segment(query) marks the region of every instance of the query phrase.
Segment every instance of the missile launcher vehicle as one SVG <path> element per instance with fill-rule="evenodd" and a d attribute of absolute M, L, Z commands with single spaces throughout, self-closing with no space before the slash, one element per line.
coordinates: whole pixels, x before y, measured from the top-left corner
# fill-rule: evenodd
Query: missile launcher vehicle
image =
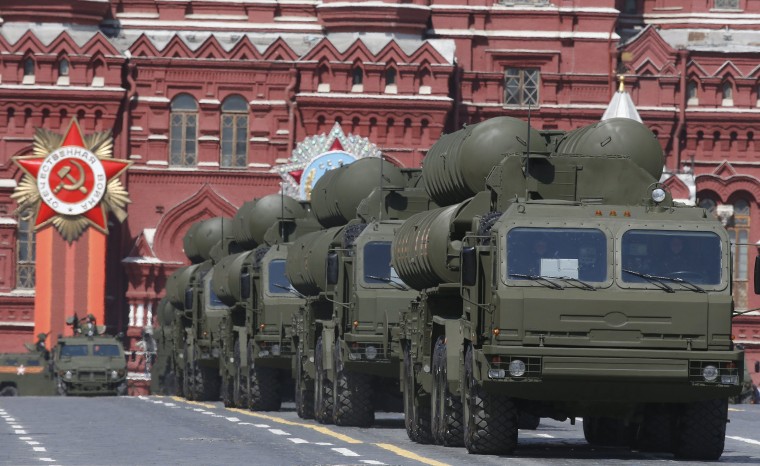
<path fill-rule="evenodd" d="M 508 454 L 517 449 L 520 418 L 526 415 L 564 420 L 582 418 L 587 442 L 598 445 L 629 445 L 643 450 L 673 452 L 679 458 L 715 460 L 723 453 L 728 397 L 739 393 L 744 357 L 731 341 L 731 244 L 723 226 L 703 209 L 678 204 L 659 182 L 663 163 L 662 149 L 649 129 L 630 119 L 610 119 L 565 134 L 537 132 L 502 116 L 442 137 L 428 153 L 423 171 L 427 192 L 444 207 L 412 216 L 401 226 L 393 240 L 392 263 L 401 280 L 420 293 L 400 318 L 403 361 L 401 373 L 407 433 L 413 441 L 465 446 L 471 453 Z M 502 157 L 487 172 L 484 190 L 467 188 L 462 174 L 435 175 L 438 155 L 452 168 L 459 159 L 477 166 L 478 155 L 496 150 Z M 516 140 L 521 143 L 502 151 L 491 143 Z"/>

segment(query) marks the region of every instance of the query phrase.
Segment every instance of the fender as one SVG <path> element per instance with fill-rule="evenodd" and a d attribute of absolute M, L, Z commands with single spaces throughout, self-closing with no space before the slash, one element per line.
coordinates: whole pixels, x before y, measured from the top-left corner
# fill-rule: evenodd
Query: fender
<path fill-rule="evenodd" d="M 449 388 L 452 393 L 458 393 L 459 389 L 461 376 L 460 369 L 462 366 L 462 356 L 464 341 L 464 334 L 462 325 L 460 319 L 447 319 L 440 316 L 434 316 L 433 321 L 434 325 L 442 326 L 447 348 L 447 377 Z"/>

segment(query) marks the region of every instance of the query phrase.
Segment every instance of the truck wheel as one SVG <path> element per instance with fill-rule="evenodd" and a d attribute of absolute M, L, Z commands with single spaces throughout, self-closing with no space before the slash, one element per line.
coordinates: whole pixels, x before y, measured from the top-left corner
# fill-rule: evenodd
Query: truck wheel
<path fill-rule="evenodd" d="M 673 415 L 668 405 L 661 405 L 657 404 L 647 406 L 644 411 L 644 418 L 639 428 L 635 446 L 641 451 L 654 452 L 671 452 L 673 447 L 672 436 L 673 438 Z"/>
<path fill-rule="evenodd" d="M 513 399 L 503 395 L 499 395 L 487 392 L 482 387 L 474 378 L 472 348 L 468 347 L 465 359 L 465 384 L 463 406 L 464 404 L 464 441 L 468 452 L 476 454 L 497 454 L 510 453 L 517 447 L 518 431 L 518 409 Z"/>
<path fill-rule="evenodd" d="M 713 461 L 719 459 L 723 452 L 724 448 L 728 408 L 727 398 L 689 403 L 684 406 L 677 419 L 676 443 L 674 452 L 677 458 L 709 461 Z"/>
<path fill-rule="evenodd" d="M 449 390 L 447 376 L 447 347 L 443 335 L 437 340 L 433 356 L 433 374 L 434 378 L 431 395 L 432 423 L 431 429 L 433 438 L 436 444 L 459 447 L 464 445 L 462 418 L 462 408 L 461 397 L 454 397 Z"/>
<path fill-rule="evenodd" d="M 314 400 L 314 414 L 317 421 L 324 424 L 330 424 L 334 422 L 332 414 L 333 410 L 332 404 L 333 400 L 332 386 L 327 377 L 323 362 L 322 339 L 320 336 L 317 341 L 315 352 L 315 367 Z"/>
<path fill-rule="evenodd" d="M 18 396 L 18 391 L 16 387 L 14 386 L 9 386 L 11 385 L 3 387 L 0 391 L 0 396 L 10 397 L 13 396 Z"/>
<path fill-rule="evenodd" d="M 280 385 L 277 372 L 274 368 L 259 367 L 255 363 L 251 362 L 249 375 L 250 379 L 250 397 L 249 408 L 254 411 L 279 411 L 281 406 Z"/>
<path fill-rule="evenodd" d="M 404 349 L 404 387 L 403 394 L 405 421 L 405 425 L 408 436 L 411 440 L 417 443 L 426 444 L 432 443 L 430 404 L 419 395 L 420 388 L 416 382 L 411 359 L 411 351 L 408 343 Z"/>
<path fill-rule="evenodd" d="M 221 383 L 221 377 L 219 377 L 218 372 L 212 368 L 202 366 L 196 361 L 193 368 L 194 376 L 194 398 L 198 401 L 215 401 L 219 400 L 221 393 L 220 387 Z"/>
<path fill-rule="evenodd" d="M 583 426 L 584 436 L 590 445 L 603 446 L 626 446 L 630 444 L 630 430 L 622 420 L 603 417 L 583 417 Z"/>
<path fill-rule="evenodd" d="M 371 379 L 368 375 L 349 372 L 343 367 L 340 343 L 336 341 L 334 356 L 335 376 L 333 386 L 333 418 L 336 425 L 342 426 L 369 427 L 374 423 L 374 408 L 372 402 L 372 391 Z"/>
<path fill-rule="evenodd" d="M 235 407 L 233 400 L 233 387 L 234 385 L 233 378 L 226 375 L 226 374 L 221 377 L 221 390 L 220 388 L 223 404 L 226 407 Z"/>
<path fill-rule="evenodd" d="M 194 383 L 195 379 L 194 368 L 189 356 L 190 352 L 187 344 L 186 343 L 184 354 L 184 366 L 183 389 L 184 395 L 187 400 L 191 401 L 195 400 L 195 390 Z"/>
<path fill-rule="evenodd" d="M 299 417 L 303 419 L 314 419 L 314 383 L 306 375 L 303 366 L 303 351 L 299 343 L 296 356 L 295 385 L 295 398 L 296 410 Z"/>

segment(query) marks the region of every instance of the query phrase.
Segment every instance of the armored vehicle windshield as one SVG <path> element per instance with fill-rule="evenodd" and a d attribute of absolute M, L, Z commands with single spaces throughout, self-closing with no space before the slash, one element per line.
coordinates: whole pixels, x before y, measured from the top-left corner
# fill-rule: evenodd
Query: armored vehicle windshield
<path fill-rule="evenodd" d="M 294 297 L 298 297 L 291 284 L 286 273 L 286 260 L 282 259 L 276 259 L 269 262 L 266 280 L 268 284 L 268 290 L 269 294 L 287 295 Z"/>

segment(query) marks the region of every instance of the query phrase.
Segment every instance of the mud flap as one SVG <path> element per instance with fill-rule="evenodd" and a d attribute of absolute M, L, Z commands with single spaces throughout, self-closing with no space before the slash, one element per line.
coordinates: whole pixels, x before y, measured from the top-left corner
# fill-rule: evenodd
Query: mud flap
<path fill-rule="evenodd" d="M 236 362 L 238 367 L 248 367 L 248 350 L 247 352 L 248 338 L 247 329 L 244 327 L 234 327 L 232 332 L 237 332 L 238 336 L 238 341 L 240 360 Z"/>
<path fill-rule="evenodd" d="M 323 366 L 327 372 L 328 376 L 334 372 L 335 368 L 334 369 L 333 353 L 335 346 L 335 323 L 332 321 L 324 321 L 322 325 L 322 348 L 323 352 L 322 356 Z M 332 381 L 332 378 L 328 379 Z"/>
<path fill-rule="evenodd" d="M 449 389 L 452 394 L 459 394 L 460 381 L 464 374 L 460 374 L 460 370 L 463 365 L 464 334 L 461 322 L 461 319 L 448 319 L 438 316 L 434 316 L 433 321 L 434 325 L 443 326 L 447 350 L 447 377 Z"/>

